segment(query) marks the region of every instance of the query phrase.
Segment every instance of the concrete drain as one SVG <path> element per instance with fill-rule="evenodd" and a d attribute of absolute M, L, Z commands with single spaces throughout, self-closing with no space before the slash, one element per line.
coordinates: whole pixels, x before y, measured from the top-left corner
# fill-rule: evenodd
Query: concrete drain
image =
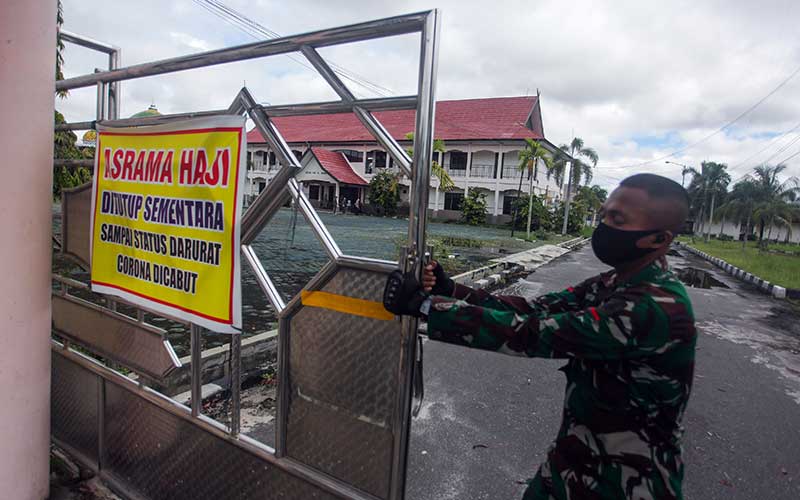
<path fill-rule="evenodd" d="M 675 273 L 682 282 L 689 287 L 706 289 L 715 288 L 729 288 L 729 286 L 715 278 L 712 274 L 700 269 L 689 267 L 687 268 L 682 268 L 674 269 Z"/>

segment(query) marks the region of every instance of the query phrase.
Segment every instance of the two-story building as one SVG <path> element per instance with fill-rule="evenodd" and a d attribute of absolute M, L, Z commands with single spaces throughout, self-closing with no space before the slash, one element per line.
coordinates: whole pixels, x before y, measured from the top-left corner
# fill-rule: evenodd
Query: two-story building
<path fill-rule="evenodd" d="M 474 188 L 486 194 L 489 221 L 500 222 L 509 219 L 522 175 L 522 192 L 527 194 L 530 184 L 529 176 L 519 171 L 519 153 L 525 146 L 525 138 L 540 142 L 551 152 L 557 148 L 545 138 L 539 96 L 525 96 L 444 101 L 439 101 L 436 106 L 434 138 L 444 140 L 445 152 L 434 152 L 434 159 L 445 168 L 457 187 L 446 191 L 440 190 L 438 178 L 432 178 L 429 206 L 437 218 L 457 217 L 465 194 Z M 384 169 L 400 173 L 394 162 L 352 113 L 275 117 L 273 121 L 304 167 L 297 177 L 312 202 L 322 208 L 330 208 L 337 200 L 341 203 L 367 202 L 368 184 L 373 176 Z M 275 156 L 259 132 L 254 128 L 248 134 L 248 194 L 257 195 L 270 181 L 278 169 Z M 414 130 L 414 110 L 401 110 L 374 113 L 388 131 L 402 146 L 411 147 L 406 135 Z M 533 181 L 533 192 L 552 203 L 561 198 L 560 189 L 539 165 Z M 407 201 L 410 180 L 401 176 L 401 202 Z"/>

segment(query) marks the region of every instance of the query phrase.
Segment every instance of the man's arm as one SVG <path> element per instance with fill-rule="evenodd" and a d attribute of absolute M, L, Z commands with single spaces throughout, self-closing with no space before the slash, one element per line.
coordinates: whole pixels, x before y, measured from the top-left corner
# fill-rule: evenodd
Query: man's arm
<path fill-rule="evenodd" d="M 504 311 L 514 311 L 525 314 L 540 313 L 550 313 L 572 311 L 582 308 L 586 291 L 591 284 L 600 278 L 594 278 L 559 292 L 553 292 L 542 296 L 533 301 L 529 301 L 522 297 L 516 296 L 494 295 L 480 289 L 474 289 L 462 284 L 456 283 L 445 273 L 440 264 L 434 262 L 426 268 L 423 278 L 423 282 L 433 294 L 456 298 L 473 305 Z"/>
<path fill-rule="evenodd" d="M 577 311 L 557 313 L 549 315 L 527 314 L 472 305 L 444 297 L 433 297 L 428 312 L 428 328 L 430 338 L 471 347 L 533 357 L 614 360 L 642 357 L 664 352 L 681 339 L 670 338 L 670 330 L 679 332 L 682 324 L 691 325 L 691 316 L 687 308 L 676 302 L 674 296 L 653 287 L 639 290 L 629 289 L 623 294 L 617 294 L 597 308 L 591 307 Z M 670 312 L 669 317 L 660 304 L 668 304 Z"/>

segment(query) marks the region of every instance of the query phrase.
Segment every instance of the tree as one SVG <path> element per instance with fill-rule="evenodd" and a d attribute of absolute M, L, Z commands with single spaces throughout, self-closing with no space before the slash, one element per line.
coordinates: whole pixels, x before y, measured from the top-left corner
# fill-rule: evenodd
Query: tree
<path fill-rule="evenodd" d="M 369 193 L 368 198 L 371 204 L 375 205 L 381 208 L 385 214 L 395 214 L 400 197 L 399 192 L 399 175 L 388 171 L 383 170 L 371 178 L 369 185 Z"/>
<path fill-rule="evenodd" d="M 757 203 L 753 211 L 753 216 L 759 223 L 759 245 L 766 247 L 764 236 L 765 227 L 769 224 L 768 240 L 771 234 L 771 228 L 774 223 L 791 226 L 791 222 L 796 219 L 798 210 L 796 204 L 800 197 L 800 181 L 795 177 L 791 177 L 782 183 L 777 176 L 786 169 L 786 165 L 781 164 L 773 166 L 763 165 L 755 167 L 753 174 L 749 176 L 755 184 L 757 190 L 756 195 Z"/>
<path fill-rule="evenodd" d="M 727 192 L 727 187 L 732 180 L 727 172 L 727 165 L 719 163 L 703 161 L 699 172 L 695 171 L 691 182 L 688 191 L 694 212 L 698 214 L 703 226 L 704 239 L 708 241 L 710 234 L 710 226 L 714 216 L 715 205 L 717 200 L 723 200 Z M 706 216 L 706 207 L 711 208 Z"/>
<path fill-rule="evenodd" d="M 758 187 L 752 179 L 747 178 L 735 184 L 728 196 L 726 203 L 720 206 L 720 211 L 728 217 L 739 222 L 743 227 L 743 244 L 742 248 L 745 249 L 748 237 L 751 233 L 751 219 L 756 206 L 756 199 L 758 191 Z"/>
<path fill-rule="evenodd" d="M 592 220 L 591 225 L 594 226 L 597 212 L 598 212 L 607 198 L 608 192 L 596 184 L 590 187 L 586 186 L 582 186 L 579 188 L 575 198 L 576 203 L 580 202 L 584 204 L 587 209 L 592 213 Z"/>
<path fill-rule="evenodd" d="M 462 204 L 462 219 L 470 225 L 479 225 L 484 223 L 486 218 L 486 209 L 487 205 L 486 200 L 486 195 L 477 189 L 474 188 L 469 191 Z"/>
<path fill-rule="evenodd" d="M 515 215 L 511 225 L 521 226 L 523 221 L 527 220 L 530 212 L 531 226 L 531 230 L 538 230 L 551 231 L 554 229 L 553 222 L 553 213 L 545 206 L 543 197 L 532 195 L 524 194 L 514 201 L 514 211 Z"/>
<path fill-rule="evenodd" d="M 445 191 L 448 191 L 456 186 L 454 182 L 442 165 L 439 164 L 436 160 L 432 160 L 431 169 L 431 174 L 439 179 L 439 188 Z M 445 142 L 441 139 L 434 139 L 433 144 L 432 151 L 444 154 L 446 150 Z M 408 148 L 406 151 L 410 158 L 413 158 L 413 149 L 414 133 L 412 132 L 408 132 L 405 137 L 412 142 L 412 147 Z"/>
<path fill-rule="evenodd" d="M 580 232 L 584 226 L 584 222 L 588 215 L 588 210 L 583 202 L 579 203 L 575 203 L 570 210 L 570 216 L 568 220 L 567 229 L 566 233 L 561 234 L 576 234 Z M 566 213 L 564 200 L 554 206 L 552 215 L 554 227 L 559 228 L 563 231 L 564 223 L 564 216 Z"/>
<path fill-rule="evenodd" d="M 64 61 L 63 56 L 63 52 L 65 48 L 60 31 L 64 21 L 63 16 L 63 8 L 61 0 L 58 0 L 57 5 L 57 16 L 56 20 L 57 26 L 57 40 L 56 57 L 55 80 L 58 81 L 64 78 L 62 69 Z M 63 99 L 68 96 L 68 90 L 60 90 L 56 92 L 57 96 Z"/>
<path fill-rule="evenodd" d="M 524 148 L 520 153 L 519 158 L 518 170 L 520 171 L 520 180 L 518 188 L 518 197 L 521 196 L 521 185 L 524 175 L 527 170 L 529 181 L 529 194 L 533 194 L 533 181 L 538 179 L 538 163 L 541 161 L 545 166 L 548 171 L 552 168 L 552 159 L 547 149 L 538 142 L 528 138 L 525 138 L 526 144 Z M 528 217 L 526 229 L 527 238 L 530 238 L 532 206 L 528 207 Z M 533 204 L 533 196 L 529 196 L 529 204 Z M 512 227 L 512 237 L 513 235 L 513 225 Z"/>
<path fill-rule="evenodd" d="M 567 179 L 567 189 L 564 198 L 564 214 L 562 230 L 562 234 L 566 234 L 568 230 L 571 193 L 573 185 L 579 185 L 582 178 L 586 186 L 590 182 L 593 176 L 593 169 L 596 165 L 599 158 L 594 149 L 585 147 L 584 142 L 581 138 L 572 138 L 570 145 L 561 145 L 559 149 L 569 152 L 569 158 L 568 160 L 561 155 L 563 166 L 558 168 L 566 171 L 566 163 L 570 163 L 571 167 Z M 562 182 L 564 177 L 562 172 L 561 176 Z"/>
<path fill-rule="evenodd" d="M 53 157 L 61 159 L 90 159 L 94 157 L 94 148 L 87 148 L 81 151 L 76 145 L 77 137 L 73 131 L 55 131 L 54 138 Z M 90 170 L 83 167 L 77 168 L 71 171 L 65 167 L 54 167 L 53 176 L 53 197 L 60 197 L 62 189 L 75 187 L 91 181 L 92 176 Z M 63 51 L 65 47 L 60 33 L 60 29 L 63 23 L 63 7 L 60 0 L 57 5 L 57 38 L 55 75 L 57 80 L 63 80 Z M 66 123 L 64 116 L 60 112 L 54 111 L 54 125 Z M 55 92 L 57 96 L 62 99 L 66 98 L 69 93 L 65 90 Z"/>

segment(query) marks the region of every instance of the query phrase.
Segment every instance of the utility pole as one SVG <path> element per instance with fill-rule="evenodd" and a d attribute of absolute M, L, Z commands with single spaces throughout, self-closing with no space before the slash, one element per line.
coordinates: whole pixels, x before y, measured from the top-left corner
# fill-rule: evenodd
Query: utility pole
<path fill-rule="evenodd" d="M 692 171 L 692 168 L 686 165 L 680 163 L 668 161 L 665 161 L 666 164 L 670 164 L 677 165 L 682 167 L 682 184 L 681 182 L 682 187 L 685 187 L 685 177 L 686 173 Z"/>
<path fill-rule="evenodd" d="M 574 167 L 574 160 L 569 162 L 570 167 L 566 193 L 565 195 L 564 202 L 565 206 L 564 211 L 564 218 L 562 228 L 562 236 L 567 234 L 568 223 L 570 204 L 571 193 L 572 177 L 572 171 Z"/>

